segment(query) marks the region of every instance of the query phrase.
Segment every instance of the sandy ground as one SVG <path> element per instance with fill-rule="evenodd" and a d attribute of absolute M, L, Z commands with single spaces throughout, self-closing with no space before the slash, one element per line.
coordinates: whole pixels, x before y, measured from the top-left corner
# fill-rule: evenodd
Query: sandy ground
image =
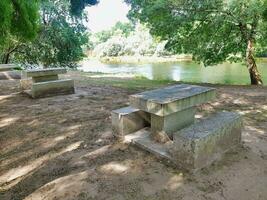
<path fill-rule="evenodd" d="M 195 174 L 187 174 L 171 167 L 166 166 L 150 154 L 135 147 L 117 143 L 112 135 L 111 126 L 110 111 L 128 104 L 128 95 L 137 92 L 105 85 L 97 85 L 91 80 L 75 73 L 71 75 L 76 80 L 77 91 L 75 95 L 60 96 L 33 100 L 24 95 L 19 93 L 18 81 L 0 81 L 0 200 L 7 200 L 73 200 L 122 200 L 126 199 L 151 200 L 168 200 L 172 199 L 199 200 L 267 200 L 267 86 L 262 88 L 239 86 L 213 86 L 218 88 L 218 98 L 216 102 L 199 107 L 199 116 L 217 110 L 234 110 L 239 112 L 244 116 L 243 147 L 227 154 L 223 160 Z"/>

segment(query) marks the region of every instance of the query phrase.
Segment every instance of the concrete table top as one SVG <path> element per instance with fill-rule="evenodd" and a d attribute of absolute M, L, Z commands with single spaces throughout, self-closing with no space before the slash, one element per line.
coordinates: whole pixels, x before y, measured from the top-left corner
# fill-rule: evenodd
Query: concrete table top
<path fill-rule="evenodd" d="M 204 103 L 215 98 L 216 93 L 215 92 L 215 88 L 199 86 L 184 84 L 178 84 L 180 85 L 175 85 L 160 89 L 153 90 L 144 92 L 130 96 L 130 102 L 131 106 L 150 113 L 161 116 L 165 116 L 197 105 Z"/>
<path fill-rule="evenodd" d="M 61 74 L 67 73 L 67 70 L 63 68 L 49 68 L 47 69 L 36 69 L 23 71 L 23 72 L 26 78 L 27 77 L 36 77 L 47 76 L 51 76 Z"/>

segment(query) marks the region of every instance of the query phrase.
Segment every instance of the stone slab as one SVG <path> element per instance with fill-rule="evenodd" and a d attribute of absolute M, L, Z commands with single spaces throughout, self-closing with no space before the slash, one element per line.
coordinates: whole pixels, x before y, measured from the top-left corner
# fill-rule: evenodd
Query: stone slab
<path fill-rule="evenodd" d="M 147 137 L 147 133 L 148 135 L 150 131 L 150 127 L 146 127 L 144 128 L 139 130 L 133 133 L 125 135 L 125 136 L 122 141 L 125 143 L 130 143 L 135 139 L 139 139 Z"/>
<path fill-rule="evenodd" d="M 149 126 L 150 116 L 149 114 L 132 107 L 128 106 L 117 110 L 112 111 L 111 115 L 112 117 L 112 125 L 113 131 L 116 137 L 121 138 L 122 138 L 126 135 L 137 131 L 147 126 Z"/>
<path fill-rule="evenodd" d="M 50 81 L 46 82 L 34 83 L 33 82 L 31 90 L 31 94 L 33 98 L 37 98 L 50 96 L 66 94 L 72 94 L 75 92 L 74 85 L 74 81 L 70 79 L 66 79 L 62 80 Z"/>
<path fill-rule="evenodd" d="M 175 161 L 180 167 L 190 171 L 194 171 L 208 166 L 215 161 L 220 159 L 224 154 L 226 152 L 241 144 L 241 138 L 242 120 L 240 115 L 236 113 L 230 112 L 222 112 L 213 115 L 194 124 L 173 134 L 173 140 L 174 144 L 171 152 L 173 157 Z"/>
<path fill-rule="evenodd" d="M 47 69 L 39 69 L 27 70 L 23 71 L 23 77 L 34 77 L 51 76 L 61 74 L 67 73 L 67 70 L 64 68 L 49 68 Z"/>
<path fill-rule="evenodd" d="M 14 70 L 17 66 L 18 65 L 12 64 L 0 64 L 0 72 L 10 71 Z"/>
<path fill-rule="evenodd" d="M 17 71 L 7 71 L 3 72 L 3 71 L 1 72 L 0 70 L 0 80 L 16 80 L 21 79 L 21 76 L 19 72 Z"/>
<path fill-rule="evenodd" d="M 180 84 L 172 86 L 164 88 L 148 91 L 130 96 L 130 104 L 131 106 L 150 113 L 161 116 L 165 116 L 185 109 L 207 102 L 215 98 L 216 93 L 214 88 L 198 86 L 185 84 Z"/>
<path fill-rule="evenodd" d="M 168 116 L 160 116 L 152 114 L 151 115 L 151 130 L 152 134 L 157 134 L 157 133 L 162 131 L 166 133 L 169 137 L 169 138 L 173 138 L 173 133 L 190 125 L 193 123 L 194 123 L 195 119 L 196 107 L 192 107 L 181 111 L 167 115 Z"/>
<path fill-rule="evenodd" d="M 29 96 L 32 97 L 32 93 L 31 90 L 27 89 L 28 90 L 23 90 L 23 94 L 24 93 Z"/>
<path fill-rule="evenodd" d="M 156 157 L 165 159 L 169 161 L 170 162 L 172 162 L 172 157 L 170 153 L 169 154 L 169 149 L 172 145 L 172 142 L 166 143 L 164 144 L 155 142 L 151 137 L 150 132 L 151 132 L 149 128 L 144 128 L 135 133 L 128 136 L 126 137 L 132 137 L 131 142 L 135 145 L 146 151 L 147 151 L 155 155 Z"/>

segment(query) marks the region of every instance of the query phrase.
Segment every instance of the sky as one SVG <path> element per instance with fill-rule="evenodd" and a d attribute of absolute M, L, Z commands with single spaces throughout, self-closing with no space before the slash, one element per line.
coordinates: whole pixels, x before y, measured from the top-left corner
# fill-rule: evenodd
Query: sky
<path fill-rule="evenodd" d="M 86 8 L 88 15 L 89 22 L 87 23 L 87 27 L 93 32 L 97 32 L 108 29 L 115 25 L 118 21 L 124 22 L 128 22 L 127 16 L 126 16 L 130 8 L 128 6 L 123 0 L 100 0 L 99 4 L 98 5 Z"/>

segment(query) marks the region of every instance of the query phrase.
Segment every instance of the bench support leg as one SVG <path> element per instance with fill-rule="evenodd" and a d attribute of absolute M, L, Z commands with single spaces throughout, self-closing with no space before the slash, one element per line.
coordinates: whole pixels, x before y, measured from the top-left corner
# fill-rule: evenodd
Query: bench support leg
<path fill-rule="evenodd" d="M 49 75 L 51 76 L 46 76 L 32 77 L 33 83 L 45 82 L 49 81 L 53 81 L 58 80 L 58 75 Z"/>
<path fill-rule="evenodd" d="M 127 107 L 123 108 L 113 111 L 112 112 L 112 122 L 113 132 L 116 137 L 120 138 L 124 138 L 124 136 L 130 134 L 139 130 L 145 127 L 149 126 L 150 114 L 131 107 Z"/>

